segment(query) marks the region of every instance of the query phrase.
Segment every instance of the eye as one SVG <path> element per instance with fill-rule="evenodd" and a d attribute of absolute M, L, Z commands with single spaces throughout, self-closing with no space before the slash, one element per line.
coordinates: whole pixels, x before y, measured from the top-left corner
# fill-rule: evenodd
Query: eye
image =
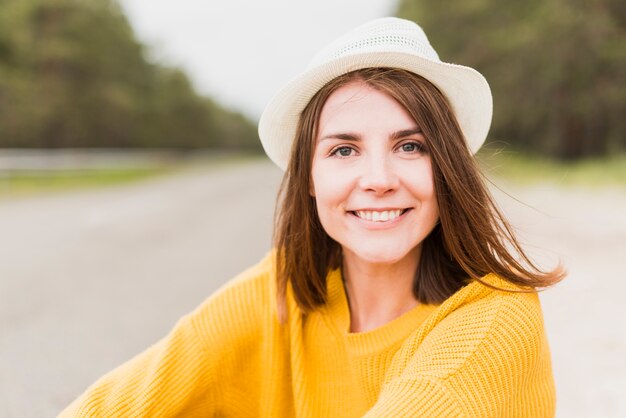
<path fill-rule="evenodd" d="M 406 142 L 400 145 L 399 149 L 401 152 L 410 153 L 422 153 L 426 152 L 426 148 L 424 144 L 422 142 L 416 141 L 412 141 L 410 142 Z"/>
<path fill-rule="evenodd" d="M 347 146 L 341 146 L 332 150 L 330 154 L 332 156 L 340 157 L 340 158 L 353 156 L 355 152 L 356 151 L 352 148 Z"/>

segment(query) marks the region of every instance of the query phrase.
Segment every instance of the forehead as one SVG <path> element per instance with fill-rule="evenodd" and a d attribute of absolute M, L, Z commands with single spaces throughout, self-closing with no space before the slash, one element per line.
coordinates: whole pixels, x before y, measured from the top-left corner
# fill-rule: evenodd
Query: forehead
<path fill-rule="evenodd" d="M 330 94 L 323 106 L 319 120 L 318 137 L 326 134 L 330 131 L 344 131 L 349 132 L 361 130 L 369 131 L 373 129 L 390 129 L 394 130 L 416 128 L 416 123 L 403 106 L 388 94 L 377 89 L 360 80 L 356 80 L 343 85 Z"/>

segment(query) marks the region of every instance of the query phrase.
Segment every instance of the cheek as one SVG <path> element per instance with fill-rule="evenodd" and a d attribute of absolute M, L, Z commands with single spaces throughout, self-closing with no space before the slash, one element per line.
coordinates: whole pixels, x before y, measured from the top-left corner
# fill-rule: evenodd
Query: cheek
<path fill-rule="evenodd" d="M 336 195 L 338 194 L 339 184 L 338 177 L 334 170 L 321 163 L 316 164 L 314 160 L 313 169 L 311 173 L 310 194 L 316 198 L 318 208 L 326 205 L 336 199 Z"/>
<path fill-rule="evenodd" d="M 436 193 L 434 188 L 434 184 L 430 183 L 432 184 L 428 184 L 424 190 L 424 198 L 432 208 L 432 210 L 437 214 L 437 218 L 438 216 L 439 211 L 438 210 L 438 202 Z"/>
<path fill-rule="evenodd" d="M 438 202 L 433 179 L 432 173 L 430 170 L 430 166 L 427 166 L 420 170 L 418 175 L 415 175 L 415 170 L 412 174 L 411 180 L 407 182 L 407 184 L 411 192 L 411 194 L 421 202 L 422 206 L 432 217 L 439 218 L 439 211 Z"/>
<path fill-rule="evenodd" d="M 334 230 L 345 214 L 345 210 L 350 194 L 351 189 L 348 180 L 343 176 L 337 175 L 336 170 L 322 169 L 312 175 L 312 183 L 311 192 L 315 199 L 318 214 L 320 221 L 326 232 L 330 234 Z"/>
<path fill-rule="evenodd" d="M 439 219 L 439 208 L 437 196 L 434 188 L 434 184 L 431 183 L 426 190 L 424 190 L 425 193 L 424 202 L 427 207 L 429 213 L 432 221 L 433 225 L 437 223 Z"/>
<path fill-rule="evenodd" d="M 316 198 L 316 203 L 318 207 L 318 211 L 321 211 L 328 207 L 336 205 L 340 194 L 337 185 L 337 179 L 330 176 L 318 175 L 313 178 L 311 189 L 311 195 Z"/>

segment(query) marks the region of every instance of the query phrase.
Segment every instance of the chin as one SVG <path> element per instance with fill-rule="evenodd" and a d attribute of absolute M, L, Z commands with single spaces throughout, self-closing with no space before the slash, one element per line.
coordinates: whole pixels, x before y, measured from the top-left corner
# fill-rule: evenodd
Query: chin
<path fill-rule="evenodd" d="M 388 248 L 383 249 L 380 248 L 376 249 L 363 249 L 349 250 L 352 254 L 354 258 L 366 263 L 375 264 L 383 264 L 392 265 L 400 262 L 410 255 L 411 251 L 404 252 L 392 251 Z"/>

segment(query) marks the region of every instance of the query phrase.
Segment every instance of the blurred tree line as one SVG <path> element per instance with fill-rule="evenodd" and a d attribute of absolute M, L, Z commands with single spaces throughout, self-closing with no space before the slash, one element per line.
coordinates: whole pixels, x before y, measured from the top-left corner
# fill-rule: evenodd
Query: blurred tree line
<path fill-rule="evenodd" d="M 490 83 L 494 97 L 494 117 L 489 140 L 509 144 L 514 148 L 525 152 L 540 153 L 566 160 L 592 156 L 603 156 L 626 151 L 626 0 L 400 0 L 397 14 L 421 24 L 443 61 L 456 62 L 474 67 L 482 73 Z"/>
<path fill-rule="evenodd" d="M 136 40 L 129 24 L 116 0 L 0 0 L 0 147 L 169 147 L 180 148 L 215 147 L 259 148 L 255 125 L 240 114 L 223 108 L 208 98 L 199 96 L 194 90 L 187 76 L 180 70 L 147 62 L 145 48 Z"/>

